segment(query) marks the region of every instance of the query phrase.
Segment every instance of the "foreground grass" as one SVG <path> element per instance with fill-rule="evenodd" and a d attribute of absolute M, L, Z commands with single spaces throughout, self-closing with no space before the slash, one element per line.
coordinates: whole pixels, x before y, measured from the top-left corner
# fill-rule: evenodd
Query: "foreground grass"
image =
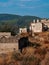
<path fill-rule="evenodd" d="M 19 51 L 14 51 L 10 53 L 7 53 L 7 54 L 0 54 L 0 65 L 42 65 L 41 63 L 42 63 L 43 60 L 44 60 L 44 62 L 46 65 L 49 65 L 48 63 L 49 55 L 48 55 L 49 51 L 46 51 L 46 48 L 45 49 L 40 49 L 41 48 L 33 49 L 33 48 L 26 48 L 26 49 L 24 49 L 24 51 L 21 53 Z M 44 59 L 47 59 L 46 61 L 46 64 Z M 29 51 L 28 50 L 29 50 Z M 34 50 L 34 51 L 33 51 Z M 47 52 L 48 52 L 48 53 Z M 46 55 L 47 55 L 47 56 Z M 48 56 L 48 57 L 47 56 Z M 44 64 L 43 65 L 44 65 Z"/>

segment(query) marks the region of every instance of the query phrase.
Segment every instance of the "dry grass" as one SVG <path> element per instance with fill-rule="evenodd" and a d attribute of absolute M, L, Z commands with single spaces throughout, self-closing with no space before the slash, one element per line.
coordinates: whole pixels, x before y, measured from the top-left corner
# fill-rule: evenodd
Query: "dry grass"
<path fill-rule="evenodd" d="M 13 51 L 13 52 L 7 52 L 8 53 L 0 54 L 0 65 L 49 65 L 49 32 L 42 32 L 42 33 L 38 33 L 36 34 L 37 37 L 37 34 L 38 34 L 38 39 L 36 39 L 36 41 L 34 40 L 35 38 L 32 37 L 29 37 L 31 41 L 31 40 L 36 42 L 41 42 L 39 44 L 41 44 L 41 47 L 38 47 L 39 48 L 27 47 L 27 48 L 25 48 L 22 50 L 22 53 L 19 52 L 19 51 L 17 52 L 17 51 Z M 39 39 L 39 40 L 38 40 Z"/>

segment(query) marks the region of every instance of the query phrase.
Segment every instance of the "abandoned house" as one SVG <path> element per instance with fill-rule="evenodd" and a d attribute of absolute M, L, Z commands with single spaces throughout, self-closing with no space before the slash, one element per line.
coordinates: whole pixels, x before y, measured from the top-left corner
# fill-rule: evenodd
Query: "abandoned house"
<path fill-rule="evenodd" d="M 47 26 L 48 26 L 49 29 L 49 20 L 43 19 L 42 18 L 41 23 L 42 23 Z"/>
<path fill-rule="evenodd" d="M 27 28 L 20 28 L 19 31 L 20 35 L 22 33 L 27 33 Z"/>
<path fill-rule="evenodd" d="M 36 23 L 35 20 L 30 24 L 30 28 L 29 28 L 32 32 L 36 33 L 37 32 L 42 32 L 42 24 L 41 21 L 40 23 L 38 19 Z"/>

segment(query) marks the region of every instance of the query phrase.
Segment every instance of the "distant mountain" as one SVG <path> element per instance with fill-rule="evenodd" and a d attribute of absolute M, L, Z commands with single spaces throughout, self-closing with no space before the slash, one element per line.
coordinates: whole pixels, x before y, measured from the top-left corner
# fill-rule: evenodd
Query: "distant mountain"
<path fill-rule="evenodd" d="M 8 23 L 15 24 L 21 27 L 22 26 L 23 27 L 24 26 L 28 26 L 30 23 L 31 22 L 35 19 L 36 21 L 37 19 L 41 20 L 41 18 L 34 16 L 22 16 L 18 15 L 6 14 L 0 14 L 0 22 L 4 22 Z"/>
<path fill-rule="evenodd" d="M 17 15 L 7 14 L 0 14 L 0 20 L 10 20 L 17 19 L 22 16 Z"/>
<path fill-rule="evenodd" d="M 0 14 L 0 31 L 12 31 L 14 29 L 18 30 L 19 27 L 29 27 L 30 23 L 33 22 L 34 19 L 37 20 L 38 19 L 41 20 L 41 18 L 40 17 L 36 17 L 36 16 L 20 16 L 20 15 L 13 15 L 13 14 Z M 14 27 L 15 27 L 15 28 Z M 11 29 L 12 29 L 12 30 Z"/>

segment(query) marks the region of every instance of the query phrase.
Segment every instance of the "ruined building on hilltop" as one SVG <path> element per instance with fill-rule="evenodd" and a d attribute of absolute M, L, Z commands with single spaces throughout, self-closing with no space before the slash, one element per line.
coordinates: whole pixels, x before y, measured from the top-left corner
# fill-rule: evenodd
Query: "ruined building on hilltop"
<path fill-rule="evenodd" d="M 35 33 L 38 32 L 42 32 L 42 24 L 41 21 L 40 23 L 38 19 L 36 23 L 34 19 L 33 23 L 32 21 L 30 25 L 30 30 Z"/>

